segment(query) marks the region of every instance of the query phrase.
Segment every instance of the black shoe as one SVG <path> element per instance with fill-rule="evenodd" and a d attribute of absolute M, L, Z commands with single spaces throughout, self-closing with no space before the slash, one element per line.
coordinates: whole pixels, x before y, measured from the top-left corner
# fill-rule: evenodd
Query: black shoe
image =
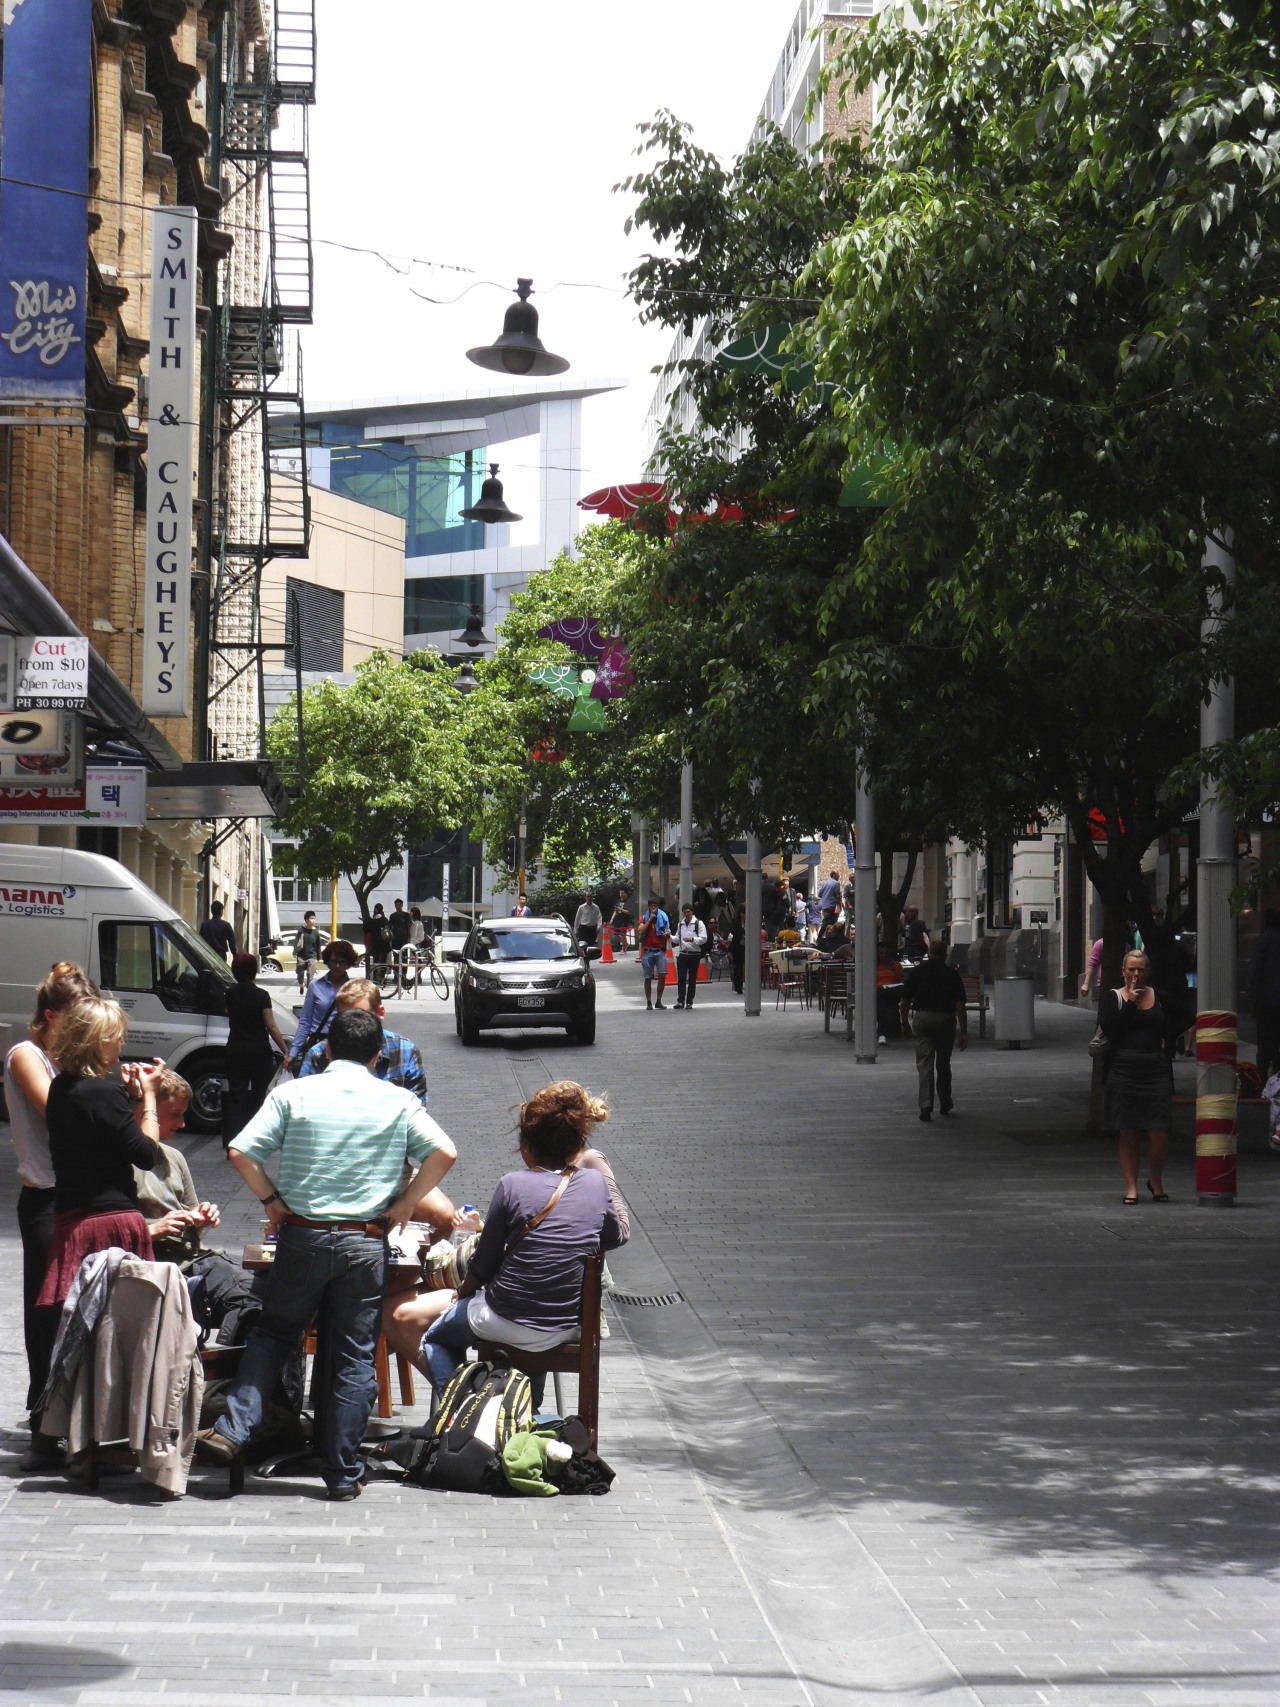
<path fill-rule="evenodd" d="M 919 1119 L 923 1122 L 930 1122 L 932 1117 L 931 1110 L 921 1109 L 919 1112 Z"/>
<path fill-rule="evenodd" d="M 352 1501 L 360 1497 L 364 1490 L 364 1484 L 361 1480 L 352 1484 L 327 1489 L 327 1499 L 332 1502 L 345 1502 Z"/>
<path fill-rule="evenodd" d="M 684 1002 L 678 1000 L 674 1005 L 675 1010 L 682 1010 L 685 1006 Z"/>
<path fill-rule="evenodd" d="M 66 1468 L 67 1457 L 64 1443 L 49 1436 L 32 1435 L 31 1446 L 19 1461 L 19 1469 L 24 1473 L 36 1473 Z"/>
<path fill-rule="evenodd" d="M 952 1101 L 940 1102 L 940 1111 L 944 1116 L 952 1113 L 954 1106 Z"/>

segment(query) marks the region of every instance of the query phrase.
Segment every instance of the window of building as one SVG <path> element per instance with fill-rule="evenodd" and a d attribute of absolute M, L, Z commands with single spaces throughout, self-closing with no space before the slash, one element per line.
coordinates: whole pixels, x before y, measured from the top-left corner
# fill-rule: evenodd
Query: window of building
<path fill-rule="evenodd" d="M 285 611 L 286 667 L 296 668 L 294 649 L 301 635 L 301 666 L 303 670 L 340 673 L 343 668 L 343 645 L 345 614 L 343 592 L 287 577 Z"/>
<path fill-rule="evenodd" d="M 485 584 L 483 575 L 423 577 L 406 580 L 404 587 L 404 633 L 408 635 L 446 631 L 458 632 L 464 627 L 473 607 L 485 610 Z"/>
<path fill-rule="evenodd" d="M 402 518 L 406 526 L 405 554 L 407 558 L 484 549 L 484 523 L 464 518 L 460 512 L 477 502 L 486 470 L 486 451 L 478 449 L 437 457 L 422 457 L 414 446 L 391 442 L 364 442 L 351 424 L 322 422 L 308 433 L 330 449 L 328 488 Z"/>
<path fill-rule="evenodd" d="M 272 874 L 277 903 L 299 903 L 318 907 L 330 905 L 330 882 L 325 879 L 310 879 L 299 876 L 296 871 L 296 844 L 273 840 L 271 846 Z"/>

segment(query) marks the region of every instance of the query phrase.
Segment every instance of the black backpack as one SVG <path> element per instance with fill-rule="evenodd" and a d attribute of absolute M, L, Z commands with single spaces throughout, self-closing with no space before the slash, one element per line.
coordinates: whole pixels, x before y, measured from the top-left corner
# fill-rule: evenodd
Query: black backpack
<path fill-rule="evenodd" d="M 532 1406 L 529 1378 L 503 1363 L 465 1362 L 449 1381 L 431 1421 L 422 1431 L 414 1431 L 405 1468 L 406 1479 L 425 1487 L 463 1492 L 503 1494 L 509 1491 L 501 1461 L 502 1450 L 512 1435 L 531 1428 Z"/>

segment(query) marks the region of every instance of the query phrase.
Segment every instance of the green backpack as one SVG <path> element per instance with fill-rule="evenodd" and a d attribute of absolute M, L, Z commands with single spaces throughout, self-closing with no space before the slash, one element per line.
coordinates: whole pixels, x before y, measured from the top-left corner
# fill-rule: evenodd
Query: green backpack
<path fill-rule="evenodd" d="M 532 1427 L 532 1407 L 529 1377 L 503 1364 L 480 1361 L 461 1364 L 447 1385 L 432 1420 L 413 1443 L 415 1449 L 406 1467 L 407 1479 L 426 1487 L 464 1492 L 505 1494 L 509 1489 L 502 1467 L 502 1452 L 511 1437 Z"/>

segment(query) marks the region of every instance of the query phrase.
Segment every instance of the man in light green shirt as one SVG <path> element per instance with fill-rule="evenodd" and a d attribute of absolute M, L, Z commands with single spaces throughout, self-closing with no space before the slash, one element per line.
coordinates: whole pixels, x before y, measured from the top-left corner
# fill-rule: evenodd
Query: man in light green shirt
<path fill-rule="evenodd" d="M 276 1090 L 229 1147 L 233 1165 L 262 1202 L 279 1236 L 260 1323 L 250 1335 L 224 1419 L 199 1436 L 205 1455 L 226 1462 L 248 1438 L 299 1334 L 320 1312 L 331 1349 L 331 1366 L 319 1442 L 330 1499 L 353 1500 L 363 1488 L 364 1464 L 359 1448 L 376 1393 L 375 1354 L 385 1284 L 387 1232 L 406 1222 L 419 1199 L 437 1186 L 457 1157 L 453 1143 L 412 1094 L 371 1075 L 384 1041 L 379 1019 L 362 1009 L 339 1012 L 329 1031 L 330 1068 Z M 403 1186 L 406 1156 L 418 1169 Z"/>

